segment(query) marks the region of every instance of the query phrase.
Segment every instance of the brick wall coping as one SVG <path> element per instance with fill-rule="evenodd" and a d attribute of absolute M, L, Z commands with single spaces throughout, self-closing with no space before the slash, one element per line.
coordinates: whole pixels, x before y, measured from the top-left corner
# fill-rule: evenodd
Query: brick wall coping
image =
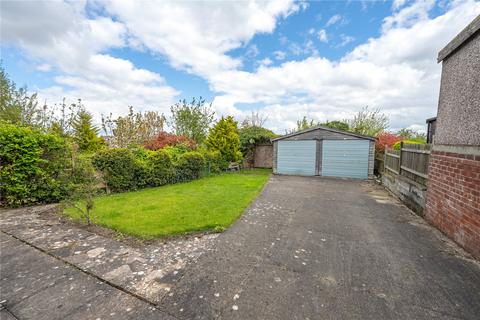
<path fill-rule="evenodd" d="M 480 146 L 465 146 L 457 145 L 459 146 L 449 145 L 439 145 L 433 144 L 432 149 L 432 151 L 442 152 L 453 153 L 469 155 L 480 156 Z"/>

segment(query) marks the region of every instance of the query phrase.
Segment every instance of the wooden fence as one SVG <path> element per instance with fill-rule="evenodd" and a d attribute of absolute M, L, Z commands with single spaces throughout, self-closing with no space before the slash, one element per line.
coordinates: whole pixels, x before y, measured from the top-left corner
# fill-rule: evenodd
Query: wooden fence
<path fill-rule="evenodd" d="M 402 142 L 400 150 L 396 150 L 385 148 L 384 157 L 384 172 L 387 172 L 391 174 L 400 175 L 404 176 L 420 184 L 425 186 L 428 176 L 428 165 L 431 147 L 431 144 L 403 144 Z"/>

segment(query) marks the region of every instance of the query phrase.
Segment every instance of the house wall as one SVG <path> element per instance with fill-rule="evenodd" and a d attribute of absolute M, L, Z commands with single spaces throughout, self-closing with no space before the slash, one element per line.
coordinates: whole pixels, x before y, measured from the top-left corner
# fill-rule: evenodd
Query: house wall
<path fill-rule="evenodd" d="M 475 36 L 447 58 L 442 61 L 442 72 L 436 128 L 434 143 L 448 145 L 480 145 L 480 81 L 479 77 L 480 73 L 480 32 L 477 32 Z"/>
<path fill-rule="evenodd" d="M 462 150 L 456 150 L 451 147 L 450 152 L 435 150 L 431 153 L 429 168 L 429 177 L 427 185 L 427 201 L 425 218 L 452 239 L 478 258 L 480 258 L 480 150 L 477 151 L 478 155 L 462 153 L 457 153 Z"/>
<path fill-rule="evenodd" d="M 480 259 L 480 61 L 480 31 L 469 32 L 476 29 L 480 26 L 480 18 L 478 18 L 455 38 L 440 54 L 443 60 L 438 112 L 434 142 L 430 157 L 427 187 L 427 199 L 425 217 L 428 221 L 476 257 Z M 455 50 L 446 54 L 441 54 L 451 46 L 455 46 Z M 463 39 L 464 43 L 458 43 L 458 39 Z"/>
<path fill-rule="evenodd" d="M 307 140 L 311 140 L 316 139 L 317 141 L 316 158 L 317 156 L 316 174 L 321 176 L 322 146 L 321 140 L 325 139 L 329 139 L 336 140 L 334 139 L 342 140 L 346 139 L 351 140 L 362 139 L 362 138 L 340 133 L 330 131 L 326 130 L 318 129 L 282 139 L 286 141 Z M 374 150 L 375 142 L 370 140 L 369 151 L 369 157 L 368 172 L 369 178 L 373 178 L 374 162 Z M 277 159 L 278 141 L 274 141 L 273 146 L 273 156 L 272 160 L 273 172 L 277 174 Z"/>

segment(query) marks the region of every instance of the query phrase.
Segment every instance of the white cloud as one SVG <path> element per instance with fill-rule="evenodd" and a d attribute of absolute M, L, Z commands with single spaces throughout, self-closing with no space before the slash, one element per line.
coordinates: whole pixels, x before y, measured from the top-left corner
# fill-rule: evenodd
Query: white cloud
<path fill-rule="evenodd" d="M 321 42 L 326 42 L 324 43 L 328 42 L 328 38 L 327 33 L 325 29 L 320 29 L 322 30 L 319 30 L 317 34 L 318 38 Z"/>
<path fill-rule="evenodd" d="M 286 56 L 286 53 L 283 51 L 277 51 L 273 52 L 273 54 L 276 60 L 284 60 Z"/>
<path fill-rule="evenodd" d="M 247 6 L 244 2 L 142 2 L 141 6 L 134 0 L 108 2 L 104 4 L 105 9 L 116 17 L 127 26 L 130 34 L 136 38 L 147 48 L 166 57 L 173 67 L 183 69 L 206 78 L 226 70 L 231 70 L 241 66 L 241 61 L 225 54 L 230 50 L 237 48 L 246 43 L 257 33 L 269 33 L 273 31 L 276 25 L 277 19 L 283 18 L 301 9 L 302 5 L 289 0 L 283 0 L 271 2 L 249 2 Z"/>
<path fill-rule="evenodd" d="M 354 41 L 355 39 L 354 37 L 343 34 L 340 35 L 341 41 L 338 45 L 338 47 L 342 47 Z"/>
<path fill-rule="evenodd" d="M 325 26 L 327 27 L 333 25 L 342 20 L 342 16 L 338 14 L 331 16 L 330 18 L 327 22 Z"/>
<path fill-rule="evenodd" d="M 264 111 L 270 114 L 268 125 L 282 133 L 293 120 L 306 114 L 318 120 L 330 120 L 348 118 L 362 106 L 381 107 L 390 117 L 391 128 L 411 127 L 419 128 L 424 126 L 425 119 L 435 114 L 437 106 L 441 66 L 436 63 L 436 57 L 439 50 L 480 13 L 480 4 L 473 1 L 455 3 L 445 14 L 433 19 L 426 18 L 421 12 L 428 6 L 414 4 L 399 11 L 385 20 L 381 36 L 370 39 L 365 43 L 358 46 L 338 62 L 318 57 L 311 57 L 301 61 L 286 62 L 279 66 L 259 69 L 254 73 L 235 71 L 210 79 L 210 83 L 215 91 L 224 93 L 215 99 L 214 104 L 230 111 L 236 103 L 262 103 L 266 105 Z"/>
<path fill-rule="evenodd" d="M 240 103 L 266 106 L 260 111 L 269 115 L 268 125 L 279 133 L 295 125 L 295 120 L 305 115 L 318 120 L 334 120 L 348 118 L 362 106 L 382 107 L 390 116 L 392 128 L 423 126 L 425 118 L 432 116 L 436 110 L 441 67 L 435 62 L 438 51 L 474 18 L 480 13 L 480 4 L 473 1 L 452 2 L 446 13 L 432 20 L 428 14 L 432 7 L 432 1 L 420 1 L 398 7 L 390 17 L 385 18 L 380 35 L 359 45 L 337 62 L 320 56 L 312 41 L 300 44 L 291 42 L 283 35 L 279 41 L 286 49 L 273 52 L 273 58 L 284 63 L 276 66 L 267 58 L 260 61 L 255 72 L 242 71 L 241 59 L 230 56 L 228 51 L 247 46 L 255 34 L 272 33 L 280 20 L 301 9 L 301 5 L 288 1 L 251 3 L 235 2 L 176 2 L 160 3 L 142 2 L 141 6 L 134 0 L 91 3 L 103 8 L 99 12 L 116 17 L 86 16 L 84 3 L 70 2 L 52 6 L 51 2 L 22 7 L 34 18 L 27 24 L 17 24 L 24 15 L 12 5 L 2 12 L 2 41 L 16 44 L 45 63 L 62 69 L 63 75 L 56 78 L 58 85 L 42 92 L 45 96 L 60 97 L 65 94 L 78 95 L 98 110 L 120 112 L 129 104 L 147 107 L 166 106 L 179 94 L 157 73 L 137 68 L 127 60 L 114 58 L 104 52 L 107 48 L 129 46 L 162 56 L 174 67 L 204 78 L 215 95 L 214 104 L 218 114 L 230 114 L 242 118 L 251 111 L 237 108 Z M 285 62 L 286 50 L 310 56 L 302 60 Z M 346 20 L 341 16 L 332 16 L 326 24 L 330 26 Z M 345 34 L 342 41 L 351 41 Z"/>
<path fill-rule="evenodd" d="M 99 119 L 100 114 L 110 114 L 119 115 L 125 113 L 129 104 L 140 110 L 148 108 L 167 113 L 170 106 L 179 92 L 167 85 L 162 77 L 156 73 L 143 69 L 135 68 L 133 64 L 127 60 L 115 58 L 108 55 L 96 54 L 91 55 L 85 69 L 80 74 L 56 76 L 55 81 L 60 87 L 49 88 L 39 91 L 39 95 L 44 98 L 50 103 L 58 103 L 60 97 L 81 98 L 88 109 Z"/>
<path fill-rule="evenodd" d="M 397 10 L 403 6 L 405 5 L 406 1 L 407 0 L 394 0 L 392 4 L 392 8 L 393 10 Z"/>
<path fill-rule="evenodd" d="M 36 70 L 43 72 L 48 72 L 52 70 L 52 66 L 46 63 L 43 63 L 41 64 L 36 67 Z"/>
<path fill-rule="evenodd" d="M 262 66 L 268 66 L 272 64 L 273 62 L 272 60 L 268 58 L 265 58 L 261 60 L 260 59 L 259 64 Z"/>
<path fill-rule="evenodd" d="M 96 114 L 112 112 L 118 114 L 126 111 L 128 106 L 133 104 L 138 108 L 160 106 L 167 108 L 178 97 L 179 92 L 166 84 L 164 80 L 159 74 L 143 69 L 135 68 L 131 62 L 100 53 L 107 49 L 126 46 L 128 39 L 127 28 L 122 24 L 109 17 L 95 16 L 91 18 L 86 17 L 84 2 L 35 1 L 25 2 L 2 2 L 2 44 L 16 45 L 38 62 L 37 70 L 45 72 L 57 69 L 62 75 L 55 78 L 56 85 L 50 88 L 39 88 L 39 95 L 50 103 L 55 103 L 66 97 L 73 101 L 78 98 L 82 98 L 88 109 Z"/>
<path fill-rule="evenodd" d="M 245 54 L 248 58 L 253 58 L 257 56 L 260 52 L 257 46 L 255 45 L 250 45 L 247 49 L 247 50 Z"/>

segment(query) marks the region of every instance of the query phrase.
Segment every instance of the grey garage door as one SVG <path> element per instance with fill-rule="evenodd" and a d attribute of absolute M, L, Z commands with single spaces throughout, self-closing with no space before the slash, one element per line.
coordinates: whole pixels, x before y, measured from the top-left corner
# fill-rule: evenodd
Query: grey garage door
<path fill-rule="evenodd" d="M 278 141 L 277 158 L 277 172 L 281 174 L 304 175 L 312 176 L 315 175 L 316 153 L 316 140 L 303 140 L 299 141 Z"/>
<path fill-rule="evenodd" d="M 355 178 L 368 179 L 369 140 L 323 140 L 322 149 L 322 176 Z"/>

